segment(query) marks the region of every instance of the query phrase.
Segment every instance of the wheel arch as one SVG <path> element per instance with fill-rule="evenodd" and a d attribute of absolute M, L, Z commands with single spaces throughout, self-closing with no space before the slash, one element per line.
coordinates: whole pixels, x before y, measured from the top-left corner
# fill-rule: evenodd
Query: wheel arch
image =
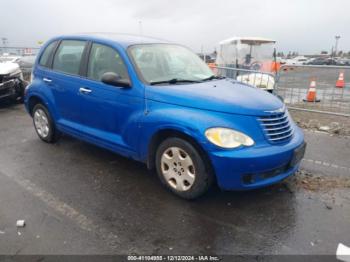
<path fill-rule="evenodd" d="M 155 164 L 156 152 L 159 145 L 168 138 L 173 137 L 181 138 L 182 139 L 190 143 L 199 152 L 202 157 L 203 155 L 203 159 L 206 164 L 206 167 L 216 178 L 213 166 L 209 157 L 207 153 L 203 148 L 198 141 L 189 134 L 184 131 L 182 131 L 175 129 L 170 128 L 166 128 L 158 131 L 153 135 L 149 143 L 148 147 L 147 162 L 147 166 L 150 170 L 155 168 Z"/>
<path fill-rule="evenodd" d="M 29 114 L 32 115 L 32 112 L 36 104 L 37 105 L 39 103 L 43 104 L 45 106 L 44 100 L 41 97 L 35 95 L 31 96 L 28 100 L 28 104 L 27 105 Z"/>
<path fill-rule="evenodd" d="M 32 117 L 32 111 L 34 108 L 36 104 L 40 103 L 44 106 L 45 106 L 54 121 L 57 119 L 56 111 L 55 111 L 52 103 L 52 99 L 47 99 L 49 98 L 45 95 L 42 95 L 37 93 L 33 93 L 29 96 L 28 96 L 27 100 L 25 103 L 28 112 Z"/>

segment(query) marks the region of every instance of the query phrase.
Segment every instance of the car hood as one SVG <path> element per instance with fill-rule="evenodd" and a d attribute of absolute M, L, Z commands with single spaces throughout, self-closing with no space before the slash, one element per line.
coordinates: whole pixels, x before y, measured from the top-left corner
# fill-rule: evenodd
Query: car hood
<path fill-rule="evenodd" d="M 274 111 L 284 107 L 283 103 L 275 96 L 265 91 L 259 89 L 233 80 L 225 79 L 221 80 L 211 81 L 200 83 L 190 84 L 166 85 L 146 86 L 146 98 L 151 100 L 183 106 L 201 109 L 234 114 L 251 115 L 259 116 L 268 114 L 268 111 Z"/>
<path fill-rule="evenodd" d="M 0 75 L 5 75 L 13 73 L 19 70 L 19 68 L 18 64 L 10 62 L 0 62 Z"/>

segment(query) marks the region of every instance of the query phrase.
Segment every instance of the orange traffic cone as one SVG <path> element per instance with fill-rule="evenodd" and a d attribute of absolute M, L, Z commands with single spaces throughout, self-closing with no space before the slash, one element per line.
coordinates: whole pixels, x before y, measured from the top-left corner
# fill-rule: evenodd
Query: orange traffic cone
<path fill-rule="evenodd" d="M 316 80 L 314 79 L 312 79 L 310 83 L 309 89 L 307 93 L 306 99 L 305 99 L 302 101 L 309 102 L 319 102 L 322 100 L 318 99 L 317 100 L 316 93 Z"/>
<path fill-rule="evenodd" d="M 340 72 L 338 79 L 336 82 L 336 87 L 339 88 L 343 88 L 345 87 L 344 74 L 343 72 Z"/>

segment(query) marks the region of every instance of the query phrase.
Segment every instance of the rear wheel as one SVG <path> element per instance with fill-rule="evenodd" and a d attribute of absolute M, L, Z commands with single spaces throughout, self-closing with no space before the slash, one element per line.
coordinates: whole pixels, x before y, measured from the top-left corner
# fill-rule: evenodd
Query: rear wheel
<path fill-rule="evenodd" d="M 157 150 L 156 159 L 156 166 L 158 175 L 163 184 L 174 193 L 179 196 L 186 199 L 193 199 L 198 197 L 207 192 L 213 181 L 213 175 L 208 168 L 208 164 L 192 144 L 180 138 L 169 138 L 161 143 Z"/>
<path fill-rule="evenodd" d="M 46 107 L 41 104 L 38 104 L 34 106 L 32 113 L 34 126 L 37 133 L 40 139 L 48 143 L 52 143 L 56 142 L 59 138 L 59 133 L 56 129 L 51 117 Z"/>

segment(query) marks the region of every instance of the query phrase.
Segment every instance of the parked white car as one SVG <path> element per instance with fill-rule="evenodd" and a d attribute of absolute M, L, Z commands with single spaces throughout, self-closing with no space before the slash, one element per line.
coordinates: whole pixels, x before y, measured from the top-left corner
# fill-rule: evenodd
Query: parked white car
<path fill-rule="evenodd" d="M 21 70 L 19 66 L 16 62 L 19 57 L 2 56 L 0 59 L 0 100 L 5 99 L 10 99 L 16 101 L 22 101 L 24 93 L 25 86 L 25 82 L 23 79 L 23 75 Z"/>
<path fill-rule="evenodd" d="M 303 65 L 307 63 L 310 59 L 304 56 L 298 56 L 292 59 L 286 59 L 285 62 L 286 65 Z"/>

